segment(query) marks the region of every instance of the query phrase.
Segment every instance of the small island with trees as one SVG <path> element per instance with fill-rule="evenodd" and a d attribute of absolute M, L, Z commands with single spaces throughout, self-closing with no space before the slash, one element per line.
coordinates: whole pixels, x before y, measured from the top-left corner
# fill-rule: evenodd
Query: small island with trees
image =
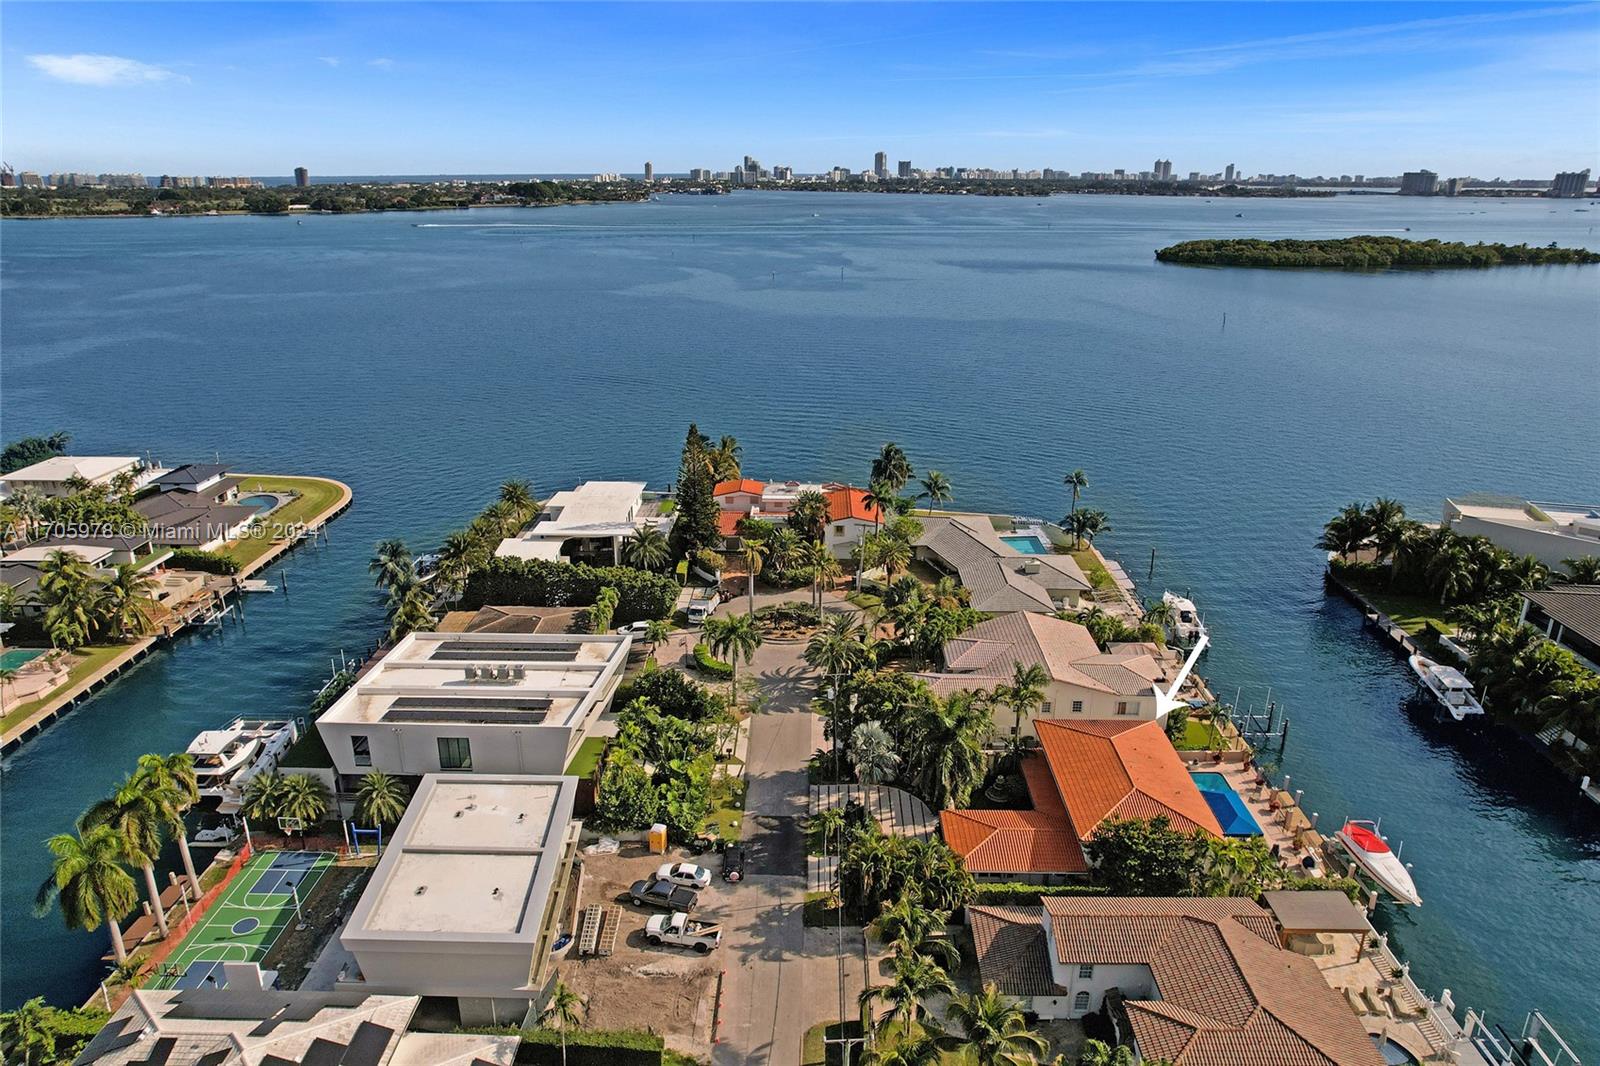
<path fill-rule="evenodd" d="M 1507 265 L 1600 264 L 1600 254 L 1586 249 L 1490 243 L 1465 243 L 1366 235 L 1335 239 L 1305 240 L 1222 239 L 1186 241 L 1157 250 L 1155 254 L 1157 261 L 1174 264 L 1260 268 L 1300 268 L 1354 270 L 1380 270 L 1400 268 L 1476 268 Z"/>

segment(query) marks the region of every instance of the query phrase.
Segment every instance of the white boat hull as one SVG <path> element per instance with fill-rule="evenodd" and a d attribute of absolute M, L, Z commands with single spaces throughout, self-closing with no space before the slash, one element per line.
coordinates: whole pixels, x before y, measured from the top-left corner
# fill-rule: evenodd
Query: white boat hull
<path fill-rule="evenodd" d="M 1422 901 L 1409 870 L 1392 851 L 1372 852 L 1363 847 L 1345 830 L 1341 828 L 1336 838 L 1355 863 L 1385 892 L 1400 902 L 1421 907 Z"/>

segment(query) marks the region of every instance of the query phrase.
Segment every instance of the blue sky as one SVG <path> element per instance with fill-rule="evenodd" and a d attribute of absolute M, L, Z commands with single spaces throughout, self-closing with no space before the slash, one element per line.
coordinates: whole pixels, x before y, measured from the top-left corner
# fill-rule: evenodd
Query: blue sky
<path fill-rule="evenodd" d="M 1248 172 L 1392 174 L 1424 166 L 1446 175 L 1546 177 L 1558 169 L 1600 167 L 1600 4 L 1429 3 L 1137 4 L 607 4 L 9 3 L 0 4 L 0 121 L 5 159 L 20 169 L 283 175 L 301 163 L 317 174 L 639 171 L 647 158 L 662 172 L 733 166 L 745 153 L 810 172 L 836 164 L 865 168 L 878 148 L 920 165 L 1146 169 L 1161 156 L 1180 174 L 1238 163 Z"/>

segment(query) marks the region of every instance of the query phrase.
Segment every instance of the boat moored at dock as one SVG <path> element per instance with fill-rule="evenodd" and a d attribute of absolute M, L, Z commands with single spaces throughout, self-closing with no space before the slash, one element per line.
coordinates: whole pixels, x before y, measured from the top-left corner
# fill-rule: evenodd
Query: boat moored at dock
<path fill-rule="evenodd" d="M 236 806 L 245 784 L 258 773 L 275 771 L 278 761 L 300 736 L 299 727 L 293 719 L 255 720 L 238 717 L 219 729 L 202 731 L 191 742 L 186 750 L 193 760 L 197 788 L 202 799 L 226 807 Z"/>
<path fill-rule="evenodd" d="M 1196 646 L 1202 638 L 1208 636 L 1208 630 L 1194 602 L 1188 598 L 1165 590 L 1162 597 L 1163 604 L 1170 608 L 1170 616 L 1165 626 L 1170 642 L 1173 646 L 1187 650 Z"/>
<path fill-rule="evenodd" d="M 1409 656 L 1408 662 L 1420 685 L 1455 721 L 1460 722 L 1470 717 L 1481 716 L 1486 712 L 1474 693 L 1472 684 L 1458 669 L 1437 662 L 1418 653 Z"/>
<path fill-rule="evenodd" d="M 1377 822 L 1351 819 L 1346 821 L 1336 835 L 1337 841 L 1356 865 L 1390 896 L 1400 902 L 1414 906 L 1421 906 L 1422 902 L 1409 868 L 1389 846 L 1386 840 L 1379 834 Z"/>

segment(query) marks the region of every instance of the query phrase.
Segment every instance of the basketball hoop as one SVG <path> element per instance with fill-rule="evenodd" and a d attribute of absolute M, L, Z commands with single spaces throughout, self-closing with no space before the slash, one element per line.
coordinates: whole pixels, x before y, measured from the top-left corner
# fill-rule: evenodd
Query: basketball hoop
<path fill-rule="evenodd" d="M 285 816 L 278 819 L 279 828 L 286 834 L 304 831 L 304 826 L 303 819 L 292 816 Z"/>

